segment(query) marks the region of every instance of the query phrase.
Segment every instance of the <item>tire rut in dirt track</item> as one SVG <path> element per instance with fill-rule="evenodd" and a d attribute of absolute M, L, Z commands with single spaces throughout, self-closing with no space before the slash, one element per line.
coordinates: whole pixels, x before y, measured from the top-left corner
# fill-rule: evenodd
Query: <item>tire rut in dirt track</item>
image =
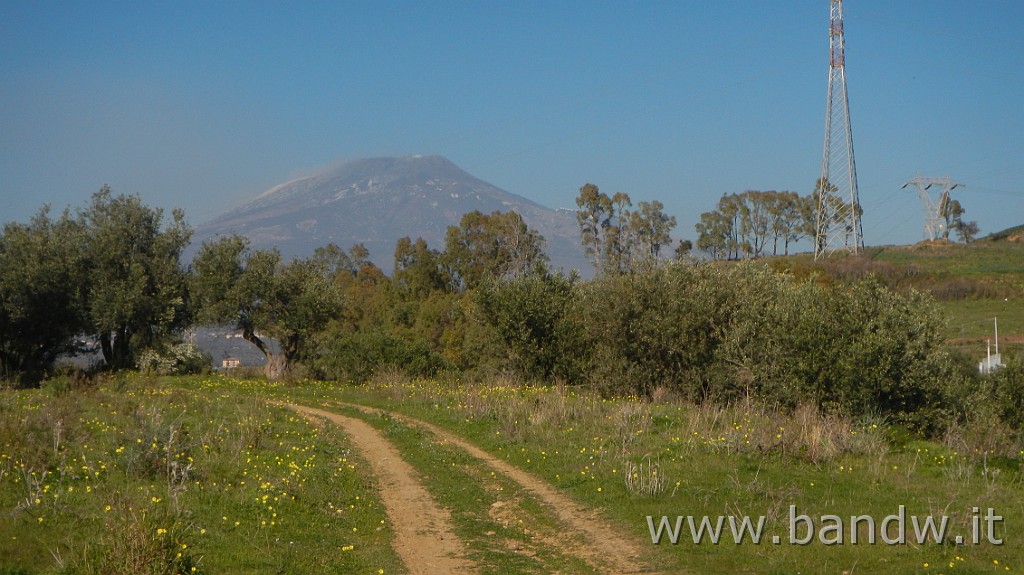
<path fill-rule="evenodd" d="M 318 409 L 290 404 L 290 408 L 311 418 L 322 418 L 342 427 L 381 483 L 381 499 L 395 533 L 394 548 L 412 575 L 437 575 L 478 573 L 479 569 L 475 563 L 465 558 L 465 547 L 455 534 L 449 513 L 435 502 L 417 478 L 414 469 L 402 459 L 396 447 L 368 423 L 356 418 L 341 415 Z"/>
<path fill-rule="evenodd" d="M 490 454 L 452 433 L 427 422 L 397 413 L 361 405 L 341 402 L 331 402 L 336 405 L 353 408 L 368 414 L 383 414 L 411 425 L 427 430 L 443 440 L 462 449 L 514 481 L 533 494 L 554 512 L 561 522 L 570 530 L 581 536 L 587 544 L 574 550 L 574 554 L 604 573 L 625 574 L 656 572 L 641 561 L 638 546 L 611 527 L 595 512 L 577 503 L 557 490 L 550 484 Z"/>

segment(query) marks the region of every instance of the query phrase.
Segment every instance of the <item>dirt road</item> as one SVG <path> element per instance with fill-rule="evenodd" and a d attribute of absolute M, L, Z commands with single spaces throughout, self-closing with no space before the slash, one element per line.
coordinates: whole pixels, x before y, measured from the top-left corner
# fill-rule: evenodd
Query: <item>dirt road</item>
<path fill-rule="evenodd" d="M 465 557 L 465 546 L 455 535 L 449 513 L 434 501 L 418 479 L 414 469 L 402 459 L 397 449 L 374 428 L 362 420 L 304 406 L 290 405 L 291 408 L 309 417 L 325 419 L 342 427 L 364 459 L 366 459 L 381 485 L 380 497 L 395 533 L 394 543 L 396 551 L 412 575 L 470 574 L 479 572 L 478 566 Z"/>
<path fill-rule="evenodd" d="M 600 573 L 616 574 L 649 573 L 654 572 L 641 561 L 638 545 L 615 530 L 595 512 L 577 503 L 557 490 L 552 485 L 492 455 L 450 432 L 424 421 L 403 415 L 361 405 L 331 402 L 335 405 L 357 409 L 367 414 L 385 414 L 408 425 L 421 428 L 433 434 L 440 440 L 463 450 L 521 486 L 552 511 L 562 525 L 566 535 L 584 541 L 583 545 L 562 545 L 554 544 L 590 565 Z M 375 448 L 364 455 L 373 465 L 375 460 L 385 456 L 393 460 L 398 458 L 397 451 L 389 445 L 391 453 Z M 343 417 L 342 421 L 352 419 L 316 409 L 295 407 L 307 413 L 312 413 L 337 421 L 332 417 Z M 380 442 L 388 443 L 383 437 L 379 437 Z M 360 421 L 365 426 L 370 426 Z"/>

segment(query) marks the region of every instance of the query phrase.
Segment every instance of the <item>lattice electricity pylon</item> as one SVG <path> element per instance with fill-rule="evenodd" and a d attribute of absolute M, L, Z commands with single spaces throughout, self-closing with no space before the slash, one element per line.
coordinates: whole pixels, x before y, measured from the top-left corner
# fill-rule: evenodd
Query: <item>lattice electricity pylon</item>
<path fill-rule="evenodd" d="M 830 60 L 822 173 L 815 191 L 817 198 L 817 219 L 815 245 L 815 259 L 835 251 L 847 251 L 856 254 L 863 250 L 863 234 L 861 222 L 862 211 L 859 200 L 853 142 L 845 73 L 845 45 L 842 9 L 842 0 L 830 0 Z"/>
<path fill-rule="evenodd" d="M 924 227 L 924 237 L 932 242 L 940 235 L 945 236 L 946 219 L 945 214 L 950 197 L 950 192 L 954 189 L 965 186 L 952 180 L 949 176 L 938 178 L 915 176 L 900 188 L 904 189 L 911 185 L 916 188 L 923 205 L 925 222 Z M 933 201 L 929 190 L 933 187 L 937 187 L 941 190 L 936 200 Z"/>

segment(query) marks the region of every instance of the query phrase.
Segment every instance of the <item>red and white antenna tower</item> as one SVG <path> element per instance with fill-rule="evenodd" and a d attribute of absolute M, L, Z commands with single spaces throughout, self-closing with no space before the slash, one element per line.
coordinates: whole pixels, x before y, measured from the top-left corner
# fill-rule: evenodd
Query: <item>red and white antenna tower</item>
<path fill-rule="evenodd" d="M 822 173 L 815 190 L 817 201 L 817 219 L 815 245 L 815 259 L 836 251 L 845 251 L 857 254 L 863 249 L 863 235 L 860 216 L 862 212 L 858 194 L 856 170 L 845 73 L 845 47 L 842 0 L 830 0 L 830 59 Z"/>

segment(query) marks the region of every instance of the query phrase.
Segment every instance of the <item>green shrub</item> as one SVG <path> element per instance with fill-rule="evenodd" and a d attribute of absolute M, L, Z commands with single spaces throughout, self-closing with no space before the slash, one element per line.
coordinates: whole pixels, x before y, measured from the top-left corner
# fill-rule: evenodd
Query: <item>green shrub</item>
<path fill-rule="evenodd" d="M 721 288 L 728 283 L 711 278 L 721 269 L 717 266 L 694 267 L 683 264 L 674 264 L 641 273 L 606 277 L 587 284 L 582 291 L 582 307 L 586 331 L 592 341 L 593 351 L 589 365 L 589 379 L 605 393 L 650 395 L 656 388 L 663 387 L 675 390 L 695 401 L 707 400 L 712 393 L 710 382 L 714 375 L 708 371 L 720 339 L 719 315 L 729 308 L 720 301 L 726 294 Z"/>
<path fill-rule="evenodd" d="M 160 349 L 150 348 L 141 353 L 137 361 L 137 368 L 144 373 L 159 375 L 185 375 L 206 373 L 210 372 L 211 357 L 194 344 L 190 343 L 179 343 Z"/>
<path fill-rule="evenodd" d="M 661 386 L 697 402 L 733 402 L 748 396 L 788 409 L 807 402 L 829 412 L 853 416 L 876 415 L 927 433 L 939 433 L 954 413 L 947 392 L 958 376 L 944 346 L 940 313 L 928 297 L 917 293 L 900 295 L 872 277 L 842 286 L 828 286 L 812 280 L 802 281 L 754 264 L 689 266 L 676 264 L 642 273 L 606 278 L 592 282 L 582 291 L 587 331 L 593 338 L 593 353 L 588 375 L 592 382 L 607 393 L 648 395 Z"/>
<path fill-rule="evenodd" d="M 377 372 L 385 369 L 399 371 L 414 377 L 430 377 L 445 369 L 447 364 L 443 357 L 432 351 L 426 342 L 419 340 L 411 342 L 392 334 L 380 331 L 354 333 L 330 339 L 323 344 L 317 356 L 312 359 L 309 366 L 316 377 L 331 380 L 349 380 L 357 382 L 365 382 Z"/>
<path fill-rule="evenodd" d="M 872 277 L 839 289 L 808 282 L 798 283 L 784 277 L 768 284 L 771 288 L 759 296 L 751 291 L 737 302 L 738 309 L 720 353 L 720 367 L 741 366 L 751 374 L 756 394 L 789 406 L 808 400 L 828 411 L 857 416 L 875 413 L 922 431 L 937 432 L 950 415 L 946 384 L 956 375 L 941 336 L 941 318 L 931 300 L 920 294 L 901 295 L 894 292 Z"/>
<path fill-rule="evenodd" d="M 1007 362 L 1006 366 L 993 373 L 990 377 L 993 390 L 993 396 L 1001 417 L 1007 424 L 1019 433 L 1024 429 L 1024 360 L 1016 359 Z"/>
<path fill-rule="evenodd" d="M 578 317 L 575 303 L 578 295 L 574 278 L 551 274 L 545 271 L 526 276 L 486 283 L 475 293 L 475 299 L 485 320 L 495 329 L 508 350 L 508 367 L 527 380 L 560 380 L 572 383 L 581 380 L 584 357 L 587 349 L 582 325 Z"/>

